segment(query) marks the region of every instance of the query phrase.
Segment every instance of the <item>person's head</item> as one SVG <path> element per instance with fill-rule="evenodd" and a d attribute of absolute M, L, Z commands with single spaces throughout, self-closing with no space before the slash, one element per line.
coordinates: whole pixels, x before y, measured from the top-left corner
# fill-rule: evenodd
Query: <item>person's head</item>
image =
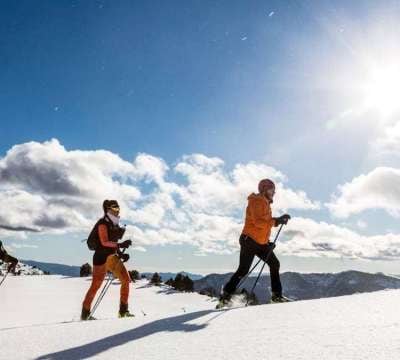
<path fill-rule="evenodd" d="M 104 200 L 103 205 L 103 209 L 105 214 L 107 214 L 109 211 L 112 215 L 116 216 L 119 216 L 120 210 L 120 208 L 118 202 L 115 200 Z"/>
<path fill-rule="evenodd" d="M 264 179 L 259 182 L 258 187 L 259 193 L 263 195 L 272 203 L 275 192 L 275 185 L 272 180 L 268 179 Z"/>

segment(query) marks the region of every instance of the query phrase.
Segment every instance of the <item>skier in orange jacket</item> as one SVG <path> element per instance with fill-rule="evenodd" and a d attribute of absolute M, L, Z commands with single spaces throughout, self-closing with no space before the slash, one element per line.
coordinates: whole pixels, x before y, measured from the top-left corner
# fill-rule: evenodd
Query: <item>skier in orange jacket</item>
<path fill-rule="evenodd" d="M 291 216 L 286 214 L 276 218 L 272 217 L 271 205 L 275 194 L 275 185 L 270 179 L 264 179 L 259 182 L 258 188 L 259 194 L 252 193 L 248 198 L 248 205 L 246 209 L 245 224 L 239 240 L 240 244 L 240 263 L 238 269 L 224 287 L 220 299 L 220 305 L 224 305 L 228 303 L 232 295 L 235 291 L 240 281 L 248 272 L 255 256 L 267 262 L 270 269 L 271 287 L 271 302 L 286 302 L 288 299 L 282 295 L 282 288 L 279 271 L 280 267 L 280 263 L 273 251 L 269 245 L 269 239 L 272 227 L 287 223 Z"/>

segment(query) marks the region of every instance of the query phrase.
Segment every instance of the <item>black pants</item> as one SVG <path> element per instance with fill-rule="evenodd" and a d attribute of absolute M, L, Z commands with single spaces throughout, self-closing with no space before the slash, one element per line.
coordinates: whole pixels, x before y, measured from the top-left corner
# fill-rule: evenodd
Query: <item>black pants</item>
<path fill-rule="evenodd" d="M 241 248 L 240 251 L 240 261 L 238 269 L 224 287 L 224 292 L 230 294 L 234 293 L 239 282 L 248 272 L 255 256 L 257 256 L 264 261 L 266 261 L 270 269 L 271 289 L 275 294 L 280 295 L 282 294 L 282 287 L 279 273 L 280 263 L 269 245 L 260 245 L 251 238 L 243 234 L 242 233 L 239 240 Z"/>

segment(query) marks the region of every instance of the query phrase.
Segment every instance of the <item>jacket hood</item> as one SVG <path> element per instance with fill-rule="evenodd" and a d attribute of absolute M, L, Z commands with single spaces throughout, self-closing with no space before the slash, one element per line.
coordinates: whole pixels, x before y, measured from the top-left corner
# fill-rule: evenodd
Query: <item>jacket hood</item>
<path fill-rule="evenodd" d="M 253 193 L 249 195 L 247 199 L 249 200 L 247 201 L 265 201 L 270 204 L 272 204 L 272 201 L 268 200 L 265 196 L 259 193 L 257 194 Z"/>

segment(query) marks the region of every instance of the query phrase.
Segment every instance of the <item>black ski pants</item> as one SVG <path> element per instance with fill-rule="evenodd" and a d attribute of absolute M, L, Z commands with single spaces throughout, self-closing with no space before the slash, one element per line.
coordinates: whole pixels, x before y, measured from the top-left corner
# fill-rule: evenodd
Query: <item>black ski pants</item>
<path fill-rule="evenodd" d="M 238 269 L 224 287 L 224 292 L 230 294 L 234 293 L 240 281 L 248 272 L 252 264 L 254 257 L 258 257 L 267 263 L 270 269 L 271 291 L 278 295 L 282 295 L 282 288 L 279 271 L 280 267 L 280 262 L 272 250 L 269 244 L 261 245 L 256 242 L 249 236 L 242 234 L 239 240 L 241 248 L 240 249 L 240 261 Z"/>

